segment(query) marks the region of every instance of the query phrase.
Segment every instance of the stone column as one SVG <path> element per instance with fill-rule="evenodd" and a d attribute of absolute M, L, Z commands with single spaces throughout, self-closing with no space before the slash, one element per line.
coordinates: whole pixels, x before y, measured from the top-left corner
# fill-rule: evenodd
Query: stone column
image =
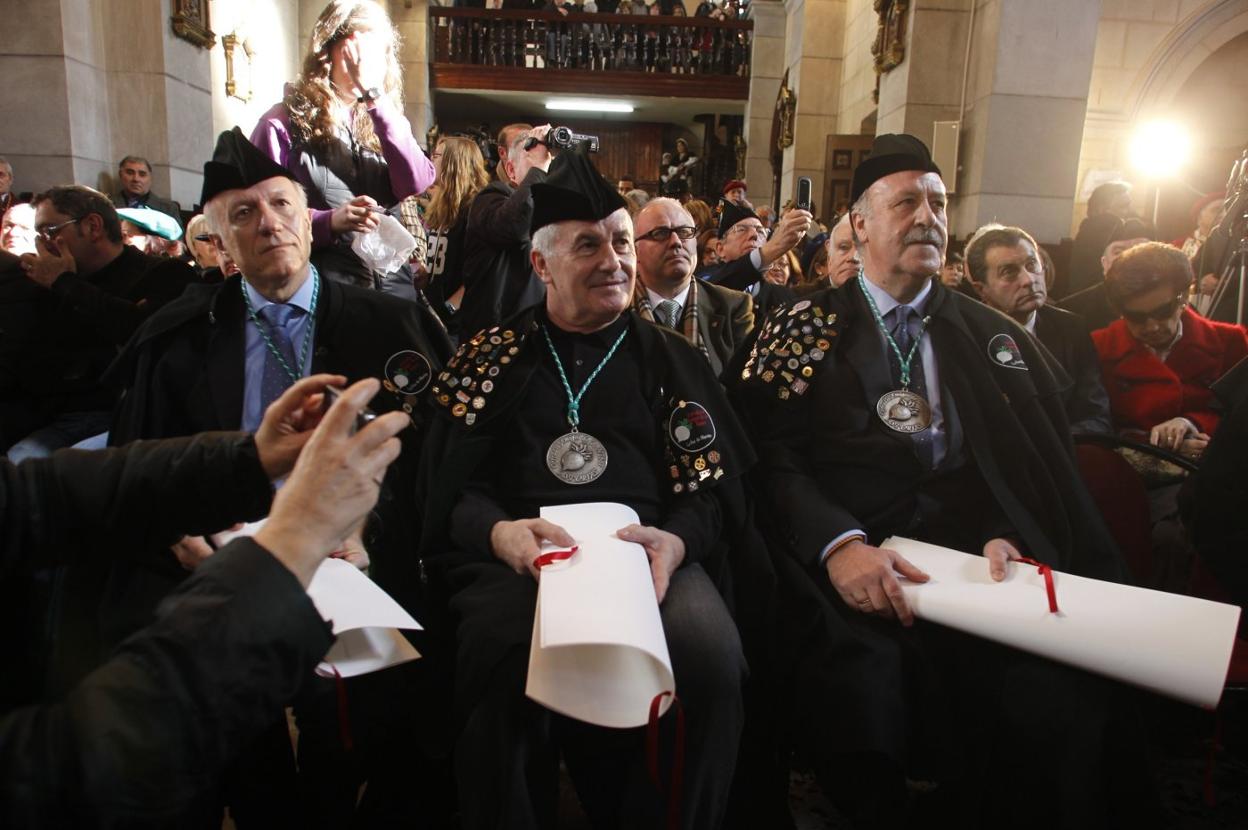
<path fill-rule="evenodd" d="M 39 191 L 55 184 L 78 182 L 97 186 L 114 164 L 108 126 L 109 98 L 102 39 L 93 5 L 86 0 L 10 0 L 4 11 L 5 19 L 23 24 L 0 26 L 0 106 L 6 117 L 0 119 L 0 147 L 15 169 L 14 191 Z"/>
<path fill-rule="evenodd" d="M 789 86 L 794 90 L 797 101 L 793 144 L 784 151 L 780 198 L 781 204 L 795 195 L 797 179 L 802 176 L 811 177 L 814 200 L 819 201 L 823 192 L 827 136 L 837 132 L 846 16 L 846 0 L 786 0 L 787 19 L 786 36 L 786 63 L 789 73 Z M 818 215 L 825 215 L 826 205 L 817 205 Z"/>
<path fill-rule="evenodd" d="M 400 62 L 402 67 L 404 84 L 405 113 L 411 123 L 414 136 L 420 144 L 424 145 L 427 131 L 433 124 L 434 117 L 428 70 L 428 0 L 415 0 L 409 4 L 409 0 L 390 0 L 389 12 L 401 38 Z"/>
<path fill-rule="evenodd" d="M 101 19 L 108 73 L 109 109 L 106 114 L 111 130 L 113 164 L 125 154 L 147 157 L 152 166 L 152 192 L 172 197 L 188 210 L 199 200 L 203 162 L 211 156 L 213 141 L 210 52 L 174 35 L 170 22 L 173 0 L 110 0 Z"/>
<path fill-rule="evenodd" d="M 749 98 L 745 107 L 743 131 L 747 145 L 745 176 L 750 200 L 755 206 L 770 205 L 773 199 L 773 174 L 770 159 L 770 140 L 773 112 L 785 66 L 785 7 L 777 0 L 754 0 L 750 7 L 750 15 L 754 23 Z M 715 196 L 724 182 L 708 182 L 708 191 Z"/>
<path fill-rule="evenodd" d="M 995 221 L 1022 226 L 1043 242 L 1057 243 L 1069 231 L 1076 190 L 1078 166 L 1101 3 L 1097 0 L 981 0 L 976 12 L 966 110 L 962 126 L 957 191 L 950 214 L 950 229 L 963 237 L 985 222 Z M 937 72 L 936 65 L 925 64 L 922 73 Z M 930 128 L 917 134 L 930 141 Z M 920 128 L 922 124 L 908 119 L 906 126 Z"/>

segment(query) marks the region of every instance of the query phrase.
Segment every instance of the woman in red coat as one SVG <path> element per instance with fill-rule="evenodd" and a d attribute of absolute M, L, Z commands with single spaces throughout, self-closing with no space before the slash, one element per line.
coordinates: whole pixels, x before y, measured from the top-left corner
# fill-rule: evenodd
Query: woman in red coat
<path fill-rule="evenodd" d="M 1189 260 L 1174 246 L 1151 242 L 1133 247 L 1116 260 L 1106 276 L 1106 294 L 1121 319 L 1092 334 L 1100 359 L 1116 428 L 1125 433 L 1146 433 L 1151 444 L 1197 457 L 1202 453 L 1220 418 L 1213 408 L 1212 384 L 1248 353 L 1248 337 L 1242 327 L 1207 320 L 1191 311 L 1186 304 L 1192 278 Z"/>

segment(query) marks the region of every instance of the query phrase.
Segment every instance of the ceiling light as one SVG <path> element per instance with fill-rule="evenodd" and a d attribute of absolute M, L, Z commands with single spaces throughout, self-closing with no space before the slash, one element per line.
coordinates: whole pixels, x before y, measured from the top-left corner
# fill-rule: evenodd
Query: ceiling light
<path fill-rule="evenodd" d="M 545 104 L 546 110 L 561 111 L 609 112 L 618 113 L 634 113 L 635 107 L 630 103 L 605 99 L 579 98 L 572 98 L 568 99 L 550 99 Z"/>

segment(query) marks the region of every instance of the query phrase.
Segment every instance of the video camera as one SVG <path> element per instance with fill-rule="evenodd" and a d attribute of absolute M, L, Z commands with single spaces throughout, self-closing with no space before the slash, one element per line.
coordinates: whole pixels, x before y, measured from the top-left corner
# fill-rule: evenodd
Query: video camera
<path fill-rule="evenodd" d="M 564 126 L 551 128 L 544 141 L 535 137 L 528 137 L 523 146 L 526 151 L 540 144 L 552 149 L 556 148 L 567 149 L 583 144 L 588 144 L 588 152 L 599 152 L 599 136 L 576 133 L 571 128 Z"/>

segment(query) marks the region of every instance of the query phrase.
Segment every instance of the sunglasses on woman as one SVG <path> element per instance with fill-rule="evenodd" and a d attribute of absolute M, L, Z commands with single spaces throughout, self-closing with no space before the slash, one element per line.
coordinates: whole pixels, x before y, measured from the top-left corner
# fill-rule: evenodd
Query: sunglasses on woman
<path fill-rule="evenodd" d="M 1121 315 L 1126 321 L 1134 324 L 1141 325 L 1151 319 L 1160 322 L 1167 320 L 1185 303 L 1184 298 L 1179 296 L 1163 305 L 1147 311 L 1136 311 L 1122 310 Z"/>

